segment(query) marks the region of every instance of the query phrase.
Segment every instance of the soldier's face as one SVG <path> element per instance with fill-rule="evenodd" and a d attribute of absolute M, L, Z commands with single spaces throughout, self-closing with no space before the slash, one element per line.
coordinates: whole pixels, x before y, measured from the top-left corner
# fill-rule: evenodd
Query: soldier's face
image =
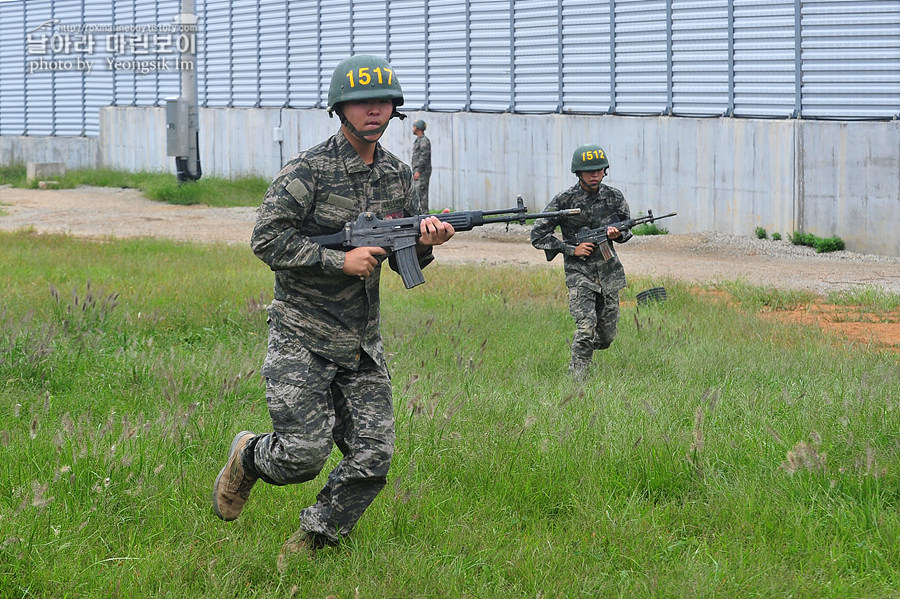
<path fill-rule="evenodd" d="M 605 175 L 605 169 L 589 171 L 581 171 L 578 175 L 582 188 L 591 193 L 597 192 L 600 184 Z"/>
<path fill-rule="evenodd" d="M 376 99 L 344 102 L 343 113 L 346 119 L 370 142 L 376 142 L 381 136 L 384 131 L 366 137 L 366 131 L 374 131 L 388 122 L 393 111 L 393 103 L 390 98 L 384 99 Z"/>

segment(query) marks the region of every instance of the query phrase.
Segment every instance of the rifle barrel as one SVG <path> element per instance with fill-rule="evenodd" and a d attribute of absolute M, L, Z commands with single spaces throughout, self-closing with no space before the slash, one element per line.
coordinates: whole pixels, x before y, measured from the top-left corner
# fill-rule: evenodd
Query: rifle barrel
<path fill-rule="evenodd" d="M 484 224 L 497 223 L 501 223 L 542 218 L 546 218 L 558 216 L 567 216 L 580 214 L 580 208 L 575 208 L 573 209 L 568 209 L 552 212 L 547 212 L 524 214 L 517 214 L 514 216 L 491 218 L 492 219 L 484 219 Z M 488 214 L 486 211 L 484 214 Z"/>

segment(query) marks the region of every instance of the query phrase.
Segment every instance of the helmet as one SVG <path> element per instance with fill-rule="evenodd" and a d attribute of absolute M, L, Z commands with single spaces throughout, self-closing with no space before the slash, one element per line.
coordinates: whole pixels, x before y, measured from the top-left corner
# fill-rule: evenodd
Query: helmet
<path fill-rule="evenodd" d="M 602 148 L 594 144 L 586 144 L 578 147 L 573 154 L 571 168 L 571 173 L 577 173 L 583 171 L 591 171 L 600 170 L 608 167 L 609 163 L 606 155 Z"/>
<path fill-rule="evenodd" d="M 402 90 L 392 67 L 385 59 L 372 55 L 355 55 L 340 62 L 333 71 L 329 90 L 327 111 L 331 114 L 335 109 L 337 104 L 348 101 L 389 98 L 393 100 L 395 108 L 404 103 Z"/>
<path fill-rule="evenodd" d="M 419 119 L 421 120 L 414 121 L 413 126 L 422 131 L 425 131 L 427 126 L 425 122 L 426 121 Z"/>

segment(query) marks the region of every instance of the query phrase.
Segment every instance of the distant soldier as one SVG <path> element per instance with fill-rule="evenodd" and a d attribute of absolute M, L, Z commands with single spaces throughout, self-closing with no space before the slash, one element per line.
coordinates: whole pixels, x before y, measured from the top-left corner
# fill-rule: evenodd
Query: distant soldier
<path fill-rule="evenodd" d="M 569 308 L 577 326 L 571 348 L 570 373 L 579 380 L 586 376 L 595 350 L 607 349 L 616 337 L 619 314 L 619 292 L 626 284 L 624 269 L 611 243 L 607 241 L 602 253 L 594 243 L 583 243 L 576 246 L 568 245 L 552 234 L 559 225 L 563 239 L 573 238 L 582 227 L 593 229 L 630 219 L 630 210 L 621 191 L 601 183 L 608 172 L 609 161 L 603 150 L 598 145 L 585 145 L 577 148 L 573 154 L 571 170 L 579 180 L 574 186 L 557 194 L 546 208 L 546 212 L 577 208 L 581 208 L 581 214 L 537 220 L 531 234 L 532 245 L 537 248 L 557 250 L 564 254 L 564 267 L 569 297 Z M 608 239 L 621 243 L 633 237 L 630 231 L 621 232 L 616 228 L 611 226 L 607 228 Z M 611 257 L 604 260 L 603 253 Z"/>
<path fill-rule="evenodd" d="M 292 158 L 271 184 L 260 207 L 251 240 L 252 251 L 275 272 L 274 299 L 268 309 L 268 351 L 260 373 L 266 378 L 266 400 L 274 431 L 269 433 L 238 432 L 231 445 L 228 459 L 215 481 L 212 498 L 214 513 L 225 521 L 238 518 L 257 480 L 277 485 L 301 483 L 315 478 L 327 462 L 335 443 L 344 456 L 329 475 L 314 504 L 299 512 L 299 529 L 284 543 L 278 565 L 290 554 L 310 552 L 327 545 L 335 545 L 348 534 L 384 486 L 393 454 L 395 433 L 391 386 L 380 329 L 379 281 L 384 248 L 361 247 L 346 251 L 328 249 L 310 240 L 311 236 L 334 233 L 363 212 L 372 212 L 379 218 L 413 216 L 412 169 L 377 143 L 392 117 L 402 117 L 396 110 L 404 101 L 396 74 L 386 59 L 358 54 L 339 63 L 333 72 L 328 99 L 328 114 L 337 113 L 341 123 L 340 131 L 322 143 Z M 416 249 L 421 267 L 433 261 L 432 247 L 448 240 L 454 233 L 453 227 L 433 217 L 422 220 Z"/>
<path fill-rule="evenodd" d="M 411 163 L 413 174 L 414 185 L 419 197 L 419 204 L 416 210 L 416 214 L 427 214 L 429 210 L 429 200 L 428 193 L 430 177 L 432 172 L 431 149 L 431 142 L 424 133 L 427 126 L 423 120 L 418 120 L 413 123 L 413 133 L 416 138 L 413 145 Z"/>

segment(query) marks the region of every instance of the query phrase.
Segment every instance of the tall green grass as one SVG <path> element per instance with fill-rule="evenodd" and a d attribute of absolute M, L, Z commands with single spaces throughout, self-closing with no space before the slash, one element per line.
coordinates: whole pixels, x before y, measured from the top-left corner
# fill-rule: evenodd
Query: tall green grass
<path fill-rule="evenodd" d="M 816 329 L 769 322 L 665 280 L 669 301 L 638 306 L 634 293 L 651 283 L 636 278 L 624 293 L 619 336 L 584 384 L 574 384 L 565 374 L 572 331 L 561 270 L 442 266 L 439 262 L 425 270 L 427 284 L 407 291 L 394 273 L 385 273 L 382 288 L 383 328 L 394 386 L 398 445 L 388 484 L 346 543 L 277 572 L 275 556 L 325 479 L 281 488 L 258 484 L 239 520 L 224 524 L 210 511 L 211 486 L 237 430 L 270 428 L 258 370 L 267 345 L 264 305 L 271 297 L 272 273 L 245 248 L 142 240 L 99 243 L 21 233 L 2 235 L 0 339 L 0 596 L 5 597 L 622 597 L 891 597 L 900 589 L 900 468 L 898 458 L 900 364 L 896 353 L 838 343 Z"/>
<path fill-rule="evenodd" d="M 882 288 L 871 286 L 866 286 L 845 291 L 831 293 L 828 297 L 829 302 L 837 305 L 848 306 L 860 306 L 872 311 L 883 312 L 889 312 L 900 307 L 900 296 L 886 292 Z"/>
<path fill-rule="evenodd" d="M 258 176 L 247 176 L 233 180 L 206 176 L 197 181 L 180 183 L 174 174 L 161 172 L 143 172 L 135 173 L 110 169 L 80 169 L 70 171 L 58 178 L 56 188 L 69 189 L 83 185 L 139 189 L 148 199 L 181 205 L 201 204 L 216 207 L 257 207 L 261 202 L 270 181 Z M 17 187 L 38 187 L 38 181 L 27 182 L 25 165 L 0 166 L 0 184 L 11 184 Z"/>

